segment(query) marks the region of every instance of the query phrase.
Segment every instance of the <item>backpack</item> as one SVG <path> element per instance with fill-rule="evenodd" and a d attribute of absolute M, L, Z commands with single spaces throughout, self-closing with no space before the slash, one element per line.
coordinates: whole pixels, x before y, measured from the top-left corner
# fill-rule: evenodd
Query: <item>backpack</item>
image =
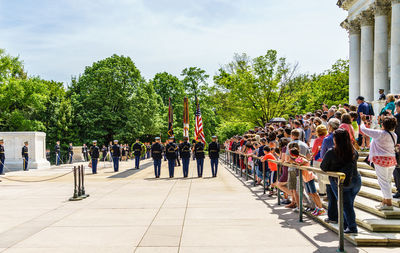
<path fill-rule="evenodd" d="M 370 115 L 374 116 L 375 115 L 373 107 L 371 103 L 366 103 L 368 104 L 369 114 Z"/>

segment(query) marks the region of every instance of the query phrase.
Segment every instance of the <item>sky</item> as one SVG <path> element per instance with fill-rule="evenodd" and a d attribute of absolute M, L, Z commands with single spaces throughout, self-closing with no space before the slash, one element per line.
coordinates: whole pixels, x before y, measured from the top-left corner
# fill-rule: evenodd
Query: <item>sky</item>
<path fill-rule="evenodd" d="M 210 76 L 216 74 L 218 69 L 232 60 L 235 53 L 245 53 L 253 58 L 263 55 L 270 49 L 276 49 L 279 55 L 287 58 L 288 62 L 299 64 L 299 73 L 319 73 L 329 68 L 337 59 L 348 59 L 348 34 L 339 24 L 346 18 L 346 12 L 336 6 L 336 0 L 0 0 L 0 47 L 6 50 L 10 55 L 20 56 L 29 75 L 69 83 L 72 77 L 83 73 L 86 66 L 90 66 L 94 62 L 116 54 L 129 56 L 146 79 L 151 79 L 157 73 L 166 71 L 178 77 L 184 68 L 194 66 L 205 69 Z"/>

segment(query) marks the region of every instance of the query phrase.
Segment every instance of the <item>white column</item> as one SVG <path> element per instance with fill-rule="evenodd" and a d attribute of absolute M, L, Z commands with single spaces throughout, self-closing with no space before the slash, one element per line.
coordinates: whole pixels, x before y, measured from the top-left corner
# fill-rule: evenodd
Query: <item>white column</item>
<path fill-rule="evenodd" d="M 373 92 L 374 96 L 374 100 L 379 100 L 379 95 L 378 90 L 383 88 L 387 94 L 389 92 L 388 63 L 388 12 L 390 9 L 390 5 L 388 6 L 386 1 L 381 0 L 376 2 L 375 13 L 375 33 L 374 56 L 374 87 Z"/>
<path fill-rule="evenodd" d="M 356 105 L 356 99 L 360 94 L 360 28 L 359 23 L 351 23 L 349 27 L 349 66 L 349 103 L 355 105 Z"/>
<path fill-rule="evenodd" d="M 400 0 L 392 0 L 392 11 L 391 34 L 391 93 L 396 94 L 400 94 Z"/>
<path fill-rule="evenodd" d="M 373 73 L 374 69 L 374 22 L 373 15 L 371 11 L 365 11 L 362 13 L 361 24 L 361 53 L 360 66 L 361 64 L 360 73 L 360 95 L 364 96 L 366 101 L 373 101 L 374 97 L 374 77 Z"/>

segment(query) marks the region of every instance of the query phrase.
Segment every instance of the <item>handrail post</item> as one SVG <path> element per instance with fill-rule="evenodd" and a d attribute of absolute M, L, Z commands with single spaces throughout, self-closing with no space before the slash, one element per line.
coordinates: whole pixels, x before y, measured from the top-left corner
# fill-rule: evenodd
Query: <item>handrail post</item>
<path fill-rule="evenodd" d="M 244 160 L 242 155 L 240 155 L 240 160 L 243 161 L 239 163 L 240 171 L 240 176 L 242 179 L 243 173 L 242 165 L 244 164 Z"/>
<path fill-rule="evenodd" d="M 337 252 L 344 252 L 344 224 L 343 205 L 343 181 L 340 179 L 342 178 L 338 178 L 338 220 L 339 226 L 338 230 L 339 238 L 339 246 Z"/>
<path fill-rule="evenodd" d="M 277 195 L 278 205 L 281 205 L 281 194 L 280 194 L 281 192 L 279 187 L 275 187 L 277 188 Z M 280 173 L 282 166 L 283 165 L 279 164 L 278 165 L 277 177 L 276 184 L 278 184 L 278 181 L 280 177 Z"/>
<path fill-rule="evenodd" d="M 262 162 L 263 176 L 263 194 L 266 194 L 266 187 L 265 189 L 266 184 L 266 180 L 265 176 L 266 178 L 265 171 L 265 162 Z"/>
<path fill-rule="evenodd" d="M 253 169 L 253 179 L 254 183 L 253 184 L 255 188 L 256 185 L 256 181 L 257 183 L 256 176 L 256 169 L 255 171 L 256 166 L 254 164 Z M 253 165 L 256 160 L 258 164 L 258 160 L 254 159 L 253 163 Z M 257 167 L 258 169 L 258 166 Z"/>
<path fill-rule="evenodd" d="M 231 161 L 230 159 L 231 166 L 230 167 L 232 171 L 234 168 L 233 164 L 234 166 L 233 158 L 233 154 L 231 151 L 230 153 Z"/>
<path fill-rule="evenodd" d="M 249 160 L 248 156 L 245 156 L 246 161 L 245 159 L 246 163 L 245 161 L 245 168 L 246 182 L 248 181 L 248 158 Z"/>
<path fill-rule="evenodd" d="M 303 222 L 303 183 L 302 170 L 300 169 L 298 169 L 299 173 L 299 222 Z"/>

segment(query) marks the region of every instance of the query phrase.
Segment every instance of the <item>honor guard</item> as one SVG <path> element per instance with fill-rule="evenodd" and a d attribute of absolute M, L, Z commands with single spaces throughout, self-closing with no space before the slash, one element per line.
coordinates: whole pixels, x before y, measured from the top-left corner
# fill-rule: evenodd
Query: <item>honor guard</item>
<path fill-rule="evenodd" d="M 135 158 L 135 169 L 139 169 L 141 156 L 142 148 L 142 144 L 141 144 L 139 139 L 136 139 L 136 143 L 132 146 L 132 150 L 134 154 Z"/>
<path fill-rule="evenodd" d="M 180 156 L 182 160 L 183 174 L 184 178 L 188 177 L 189 166 L 191 151 L 191 146 L 189 142 L 188 143 L 189 138 L 188 137 L 184 137 L 184 142 L 180 144 L 179 149 Z"/>
<path fill-rule="evenodd" d="M 90 160 L 88 158 L 88 148 L 86 144 L 83 144 L 82 151 L 83 156 L 85 161 L 86 161 Z"/>
<path fill-rule="evenodd" d="M 95 140 L 94 139 L 92 147 L 90 149 L 90 153 L 92 164 L 92 172 L 93 174 L 97 174 L 97 165 L 100 153 L 100 150 L 98 146 L 97 145 L 97 141 Z"/>
<path fill-rule="evenodd" d="M 55 147 L 56 163 L 57 166 L 59 166 L 61 162 L 61 156 L 60 145 L 60 141 L 57 141 Z"/>
<path fill-rule="evenodd" d="M 28 163 L 29 159 L 28 148 L 28 143 L 26 140 L 22 149 L 23 166 L 23 170 L 26 171 L 28 170 Z"/>
<path fill-rule="evenodd" d="M 73 152 L 73 148 L 72 143 L 70 143 L 68 149 L 69 160 L 69 164 L 72 164 Z"/>
<path fill-rule="evenodd" d="M 114 140 L 114 143 L 111 148 L 112 159 L 113 159 L 114 172 L 118 172 L 119 170 L 119 160 L 121 156 L 121 149 L 119 143 L 118 145 L 118 140 Z"/>
<path fill-rule="evenodd" d="M 220 146 L 217 142 L 217 138 L 216 136 L 212 136 L 212 142 L 209 144 L 208 149 L 209 157 L 211 162 L 212 176 L 215 177 L 217 176 L 218 167 L 219 155 L 220 150 Z"/>
<path fill-rule="evenodd" d="M 174 142 L 174 137 L 170 137 L 169 140 L 169 142 L 166 147 L 166 156 L 168 160 L 169 176 L 171 178 L 175 177 L 174 176 L 174 170 L 177 153 L 176 152 L 178 149 L 177 145 Z"/>
<path fill-rule="evenodd" d="M 157 178 L 161 177 L 160 176 L 161 168 L 161 164 L 163 148 L 164 148 L 162 144 L 161 145 L 161 141 L 160 137 L 156 137 L 155 139 L 156 143 L 154 143 L 151 147 L 151 155 L 153 159 L 155 176 Z"/>
<path fill-rule="evenodd" d="M 205 156 L 204 151 L 204 143 L 197 141 L 197 142 L 194 149 L 196 161 L 197 161 L 197 165 L 198 177 L 202 177 L 203 172 L 204 160 Z"/>
<path fill-rule="evenodd" d="M 0 139 L 0 175 L 4 175 L 4 173 L 3 168 L 4 170 L 5 154 L 4 143 L 3 139 Z"/>

